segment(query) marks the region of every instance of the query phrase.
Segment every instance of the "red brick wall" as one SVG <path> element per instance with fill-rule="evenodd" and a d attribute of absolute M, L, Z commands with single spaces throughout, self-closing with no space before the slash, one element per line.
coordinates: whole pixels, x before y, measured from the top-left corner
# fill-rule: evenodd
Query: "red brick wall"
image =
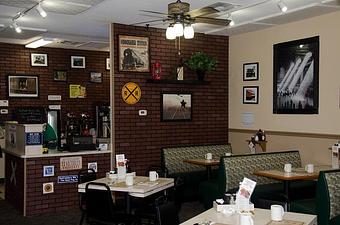
<path fill-rule="evenodd" d="M 115 51 L 115 110 L 116 153 L 125 153 L 127 158 L 131 161 L 131 169 L 141 174 L 152 164 L 160 165 L 160 151 L 162 147 L 184 145 L 210 144 L 217 143 L 223 144 L 228 142 L 228 52 L 228 37 L 222 36 L 205 35 L 196 33 L 193 40 L 181 40 L 181 49 L 182 55 L 186 60 L 194 51 L 203 51 L 217 59 L 219 63 L 216 70 L 206 74 L 206 79 L 211 84 L 201 85 L 161 84 L 147 83 L 147 79 L 151 78 L 151 73 L 140 73 L 118 72 L 117 47 Z M 175 42 L 166 40 L 164 30 L 151 28 L 147 31 L 144 27 L 138 27 L 116 24 L 114 30 L 115 34 L 148 36 L 150 40 L 150 58 L 152 63 L 158 60 L 162 64 L 163 74 L 162 79 L 174 79 L 175 75 L 171 73 L 175 68 L 177 61 Z M 192 121 L 182 122 L 160 122 L 160 95 L 162 91 L 177 92 L 192 92 L 193 108 Z M 139 102 L 134 105 L 128 105 L 121 99 L 121 89 L 126 82 L 135 82 L 141 87 L 142 96 Z M 196 79 L 196 75 L 187 69 L 184 70 L 184 79 Z M 138 117 L 138 109 L 148 109 L 148 116 Z M 115 38 L 115 46 L 117 46 L 117 38 Z"/>
<path fill-rule="evenodd" d="M 42 106 L 48 108 L 48 105 L 57 104 L 62 106 L 62 120 L 67 112 L 75 112 L 77 115 L 83 112 L 87 112 L 94 115 L 96 102 L 109 102 L 110 90 L 109 73 L 106 69 L 106 60 L 109 56 L 108 52 L 74 50 L 66 49 L 48 48 L 28 49 L 21 45 L 0 43 L 0 100 L 7 99 L 8 94 L 7 75 L 25 74 L 26 75 L 39 75 L 39 98 L 9 98 L 9 115 L 0 115 L 0 121 L 11 119 L 11 115 L 17 106 Z M 73 99 L 69 98 L 69 84 L 79 84 L 87 87 L 87 97 L 84 99 Z M 30 53 L 44 53 L 48 54 L 48 67 L 31 67 Z M 76 56 L 86 56 L 86 69 L 79 69 L 71 68 L 71 55 Z M 67 70 L 67 82 L 53 81 L 53 74 L 54 70 Z M 90 83 L 90 71 L 102 72 L 103 83 Z M 47 101 L 47 95 L 62 95 L 62 101 Z"/>

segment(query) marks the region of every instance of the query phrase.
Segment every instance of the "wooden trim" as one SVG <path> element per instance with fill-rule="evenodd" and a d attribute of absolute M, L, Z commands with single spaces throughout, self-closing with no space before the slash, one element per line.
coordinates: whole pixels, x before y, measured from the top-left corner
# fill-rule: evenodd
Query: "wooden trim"
<path fill-rule="evenodd" d="M 277 131 L 269 130 L 265 130 L 266 135 L 270 135 L 287 136 L 302 137 L 315 138 L 334 139 L 340 139 L 340 135 L 333 134 L 317 133 L 298 132 Z M 247 129 L 243 129 L 229 128 L 229 132 L 244 133 L 248 133 L 253 134 L 257 132 L 259 130 Z"/>
<path fill-rule="evenodd" d="M 114 32 L 114 23 L 111 23 L 109 27 L 110 35 L 110 100 L 111 114 L 110 129 L 111 127 L 110 134 L 111 153 L 110 160 L 110 169 L 112 170 L 115 164 L 115 157 L 114 159 L 115 153 L 115 125 L 115 103 L 114 99 L 115 95 L 114 96 L 115 88 L 114 86 L 115 82 L 114 83 L 115 79 L 114 80 L 115 74 L 115 66 L 114 61 L 115 63 L 114 56 Z"/>

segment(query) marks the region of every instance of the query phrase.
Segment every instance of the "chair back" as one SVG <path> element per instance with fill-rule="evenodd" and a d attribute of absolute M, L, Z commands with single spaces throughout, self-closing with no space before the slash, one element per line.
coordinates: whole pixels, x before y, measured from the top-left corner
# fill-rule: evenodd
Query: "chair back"
<path fill-rule="evenodd" d="M 78 172 L 78 184 L 83 183 L 91 181 L 98 179 L 97 178 L 96 172 L 92 169 L 91 168 L 89 169 L 83 169 Z"/>
<path fill-rule="evenodd" d="M 179 225 L 179 219 L 176 207 L 173 201 L 166 201 L 165 203 L 157 205 L 156 208 L 156 215 L 157 225 Z"/>
<path fill-rule="evenodd" d="M 340 170 L 332 170 L 328 171 L 320 171 L 317 187 L 317 204 L 318 220 L 318 224 L 326 225 L 330 225 L 330 221 L 336 217 L 340 216 Z"/>
<path fill-rule="evenodd" d="M 106 184 L 94 182 L 90 182 L 88 183 L 87 183 L 85 188 L 86 196 L 86 208 L 87 216 L 91 221 L 91 219 L 97 221 L 114 221 L 114 205 L 110 189 L 109 188 Z"/>

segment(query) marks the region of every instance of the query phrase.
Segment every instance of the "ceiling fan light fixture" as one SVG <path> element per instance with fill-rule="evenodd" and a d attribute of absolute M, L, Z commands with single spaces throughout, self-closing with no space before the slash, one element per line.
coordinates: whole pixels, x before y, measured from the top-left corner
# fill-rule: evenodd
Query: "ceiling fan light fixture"
<path fill-rule="evenodd" d="M 183 36 L 184 31 L 183 24 L 181 23 L 176 23 L 173 28 L 174 28 L 175 33 L 177 37 L 179 37 Z"/>
<path fill-rule="evenodd" d="M 16 23 L 15 21 L 12 25 L 12 26 L 17 33 L 21 33 L 22 31 L 22 30 Z"/>
<path fill-rule="evenodd" d="M 281 11 L 281 12 L 285 13 L 288 9 L 286 5 L 283 1 L 279 1 L 277 5 L 278 7 Z"/>
<path fill-rule="evenodd" d="M 39 3 L 36 8 L 37 12 L 39 13 L 41 17 L 45 18 L 47 15 L 46 11 L 42 8 L 40 3 Z"/>
<path fill-rule="evenodd" d="M 192 25 L 193 24 L 188 24 L 190 25 L 186 25 L 184 29 L 184 38 L 186 39 L 190 39 L 194 38 L 194 29 Z"/>
<path fill-rule="evenodd" d="M 170 40 L 174 40 L 176 38 L 176 34 L 173 26 L 169 26 L 166 30 L 166 39 Z"/>

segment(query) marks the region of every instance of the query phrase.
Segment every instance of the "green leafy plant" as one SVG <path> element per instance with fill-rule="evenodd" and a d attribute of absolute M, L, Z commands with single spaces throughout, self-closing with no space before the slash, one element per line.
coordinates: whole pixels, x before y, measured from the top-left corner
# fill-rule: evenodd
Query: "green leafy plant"
<path fill-rule="evenodd" d="M 211 57 L 205 53 L 200 51 L 192 54 L 192 55 L 185 63 L 186 66 L 190 69 L 194 71 L 202 71 L 200 72 L 210 71 L 214 69 L 215 69 L 216 65 L 218 62 L 215 58 Z"/>

